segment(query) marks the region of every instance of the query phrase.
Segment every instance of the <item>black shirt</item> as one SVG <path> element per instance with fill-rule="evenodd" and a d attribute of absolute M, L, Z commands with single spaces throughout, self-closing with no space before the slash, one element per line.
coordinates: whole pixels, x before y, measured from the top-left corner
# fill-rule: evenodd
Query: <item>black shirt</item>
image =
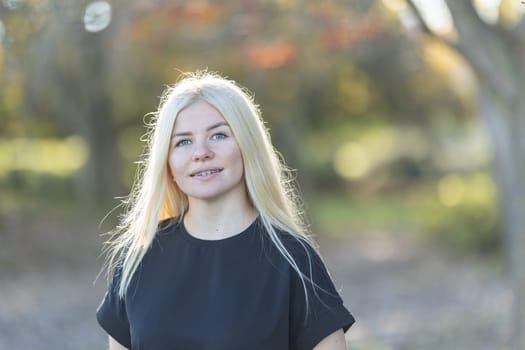
<path fill-rule="evenodd" d="M 323 339 L 338 329 L 343 328 L 345 333 L 355 320 L 344 306 L 321 259 L 309 245 L 304 249 L 302 244 L 289 234 L 279 233 L 283 243 L 297 262 L 300 269 L 316 283 L 319 289 L 306 280 L 309 302 L 307 311 L 303 286 L 298 275 L 271 242 L 258 217 L 246 230 L 229 238 L 217 240 L 204 240 L 193 237 L 184 229 L 184 224 L 173 219 L 162 222 L 153 242 L 133 277 L 124 299 L 119 300 L 117 293 L 120 271 L 116 270 L 107 292 L 97 311 L 97 320 L 107 333 L 127 348 L 155 350 L 165 349 L 196 350 L 248 350 L 311 349 Z M 308 254 L 312 263 L 310 267 Z"/>

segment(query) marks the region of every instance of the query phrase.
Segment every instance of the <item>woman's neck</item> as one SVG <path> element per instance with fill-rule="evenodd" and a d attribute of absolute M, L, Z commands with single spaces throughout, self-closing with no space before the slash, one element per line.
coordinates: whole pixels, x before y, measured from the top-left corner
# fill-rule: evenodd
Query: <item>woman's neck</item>
<path fill-rule="evenodd" d="M 258 214 L 247 198 L 242 201 L 237 200 L 228 202 L 222 201 L 215 201 L 215 202 L 196 200 L 191 200 L 188 211 L 184 216 L 184 225 L 189 233 L 198 238 L 212 240 L 223 239 L 232 236 L 241 232 L 245 229 L 255 220 Z"/>

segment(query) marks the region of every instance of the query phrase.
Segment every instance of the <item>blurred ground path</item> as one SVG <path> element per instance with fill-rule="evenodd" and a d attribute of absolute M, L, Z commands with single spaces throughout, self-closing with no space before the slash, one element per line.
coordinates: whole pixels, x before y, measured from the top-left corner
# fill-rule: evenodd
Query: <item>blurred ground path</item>
<path fill-rule="evenodd" d="M 104 276 L 100 277 L 96 285 L 92 284 L 97 274 L 96 269 L 88 269 L 84 271 L 73 271 L 65 269 L 55 269 L 44 272 L 31 272 L 20 276 L 0 279 L 0 350 L 35 350 L 39 349 L 52 350 L 70 350 L 107 349 L 106 338 L 101 330 L 97 327 L 95 319 L 95 311 L 104 293 Z"/>
<path fill-rule="evenodd" d="M 376 350 L 397 349 L 403 350 L 420 349 L 432 350 L 455 349 L 500 350 L 508 348 L 509 313 L 512 301 L 512 295 L 508 283 L 501 270 L 501 263 L 473 256 L 465 257 L 440 251 L 436 248 L 409 240 L 405 237 L 383 234 L 343 239 L 324 237 L 320 239 L 321 251 L 337 285 L 342 287 L 341 293 L 345 302 L 357 319 L 356 323 L 347 334 L 347 341 L 350 349 Z"/>
<path fill-rule="evenodd" d="M 347 336 L 351 350 L 417 349 L 473 349 L 482 350 L 505 349 L 511 296 L 507 284 L 498 267 L 473 257 L 463 258 L 443 253 L 408 240 L 390 235 L 373 235 L 341 239 L 330 237 L 318 238 L 324 258 L 341 290 L 344 300 L 358 320 Z M 20 274 L 0 275 L 0 350 L 45 349 L 62 350 L 107 349 L 105 335 L 95 322 L 95 310 L 104 292 L 104 276 L 93 286 L 98 266 L 94 265 L 81 270 L 64 267 Z"/>

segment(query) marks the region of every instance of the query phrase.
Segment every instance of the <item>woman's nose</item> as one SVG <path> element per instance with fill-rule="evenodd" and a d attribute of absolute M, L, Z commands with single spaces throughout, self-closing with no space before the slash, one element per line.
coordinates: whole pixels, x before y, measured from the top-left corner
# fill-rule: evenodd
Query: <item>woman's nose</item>
<path fill-rule="evenodd" d="M 194 152 L 192 156 L 192 160 L 197 161 L 213 158 L 214 154 L 214 153 L 206 143 L 202 142 L 195 144 L 195 147 Z"/>

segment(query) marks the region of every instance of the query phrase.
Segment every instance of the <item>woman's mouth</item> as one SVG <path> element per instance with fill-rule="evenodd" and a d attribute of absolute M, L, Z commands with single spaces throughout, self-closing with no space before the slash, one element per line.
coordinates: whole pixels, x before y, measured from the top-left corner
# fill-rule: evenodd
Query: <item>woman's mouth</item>
<path fill-rule="evenodd" d="M 205 170 L 201 171 L 191 174 L 191 177 L 205 177 L 222 171 L 222 169 L 207 169 L 209 170 Z"/>

